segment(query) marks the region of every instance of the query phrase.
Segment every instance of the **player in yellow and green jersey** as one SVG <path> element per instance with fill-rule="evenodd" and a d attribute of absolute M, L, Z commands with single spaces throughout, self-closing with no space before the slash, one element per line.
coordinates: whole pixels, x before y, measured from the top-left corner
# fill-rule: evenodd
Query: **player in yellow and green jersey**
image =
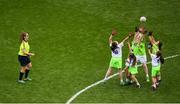
<path fill-rule="evenodd" d="M 147 62 L 146 50 L 145 47 L 146 47 L 145 44 L 145 35 L 146 31 L 144 27 L 140 27 L 138 28 L 136 27 L 134 38 L 132 42 L 132 46 L 133 52 L 137 59 L 137 62 L 141 62 L 139 63 L 143 64 L 143 68 L 146 75 L 146 80 L 147 82 L 151 81 L 149 79 L 148 68 L 146 64 Z"/>
<path fill-rule="evenodd" d="M 30 53 L 29 50 L 30 52 L 30 47 L 28 41 L 29 37 L 28 33 L 24 32 L 22 32 L 20 36 L 20 42 L 21 40 L 20 48 L 18 54 L 18 60 L 20 63 L 21 67 L 20 71 L 19 78 L 18 82 L 21 83 L 25 83 L 25 81 L 30 80 L 32 79 L 28 77 L 29 72 L 31 67 L 32 67 L 32 62 L 31 64 L 30 56 L 34 56 L 34 53 Z M 24 76 L 24 80 L 23 77 L 23 75 Z M 24 75 L 25 74 L 25 77 Z"/>
<path fill-rule="evenodd" d="M 159 41 L 156 41 L 153 36 L 153 32 L 151 31 L 147 34 L 149 35 L 149 39 L 150 43 L 148 47 L 151 47 L 152 49 L 152 53 L 155 54 L 159 51 L 161 51 L 162 45 L 163 44 Z"/>

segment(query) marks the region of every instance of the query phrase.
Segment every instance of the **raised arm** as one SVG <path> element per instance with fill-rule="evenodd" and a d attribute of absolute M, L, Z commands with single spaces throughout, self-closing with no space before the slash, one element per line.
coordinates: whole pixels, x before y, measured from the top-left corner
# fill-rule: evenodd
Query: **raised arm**
<path fill-rule="evenodd" d="M 112 33 L 109 38 L 109 44 L 112 44 L 112 36 L 113 38 Z"/>
<path fill-rule="evenodd" d="M 127 37 L 122 40 L 122 44 L 123 43 L 130 38 L 129 37 L 128 35 Z"/>
<path fill-rule="evenodd" d="M 123 43 L 129 39 L 133 34 L 134 33 L 129 33 L 129 36 L 128 36 L 122 40 L 122 44 Z"/>
<path fill-rule="evenodd" d="M 154 33 L 151 31 L 150 31 L 148 35 L 149 35 L 149 40 L 152 45 L 156 43 L 156 42 L 152 34 Z"/>
<path fill-rule="evenodd" d="M 114 30 L 113 30 L 109 37 L 109 44 L 112 44 L 112 40 L 113 36 L 117 34 L 118 33 Z"/>
<path fill-rule="evenodd" d="M 151 57 L 151 55 L 152 54 L 150 48 L 148 48 L 148 52 Z"/>
<path fill-rule="evenodd" d="M 130 45 L 129 40 L 127 43 L 129 51 L 129 53 L 133 53 L 133 51 Z"/>
<path fill-rule="evenodd" d="M 127 42 L 128 46 L 128 49 L 131 50 L 131 47 L 129 41 Z"/>

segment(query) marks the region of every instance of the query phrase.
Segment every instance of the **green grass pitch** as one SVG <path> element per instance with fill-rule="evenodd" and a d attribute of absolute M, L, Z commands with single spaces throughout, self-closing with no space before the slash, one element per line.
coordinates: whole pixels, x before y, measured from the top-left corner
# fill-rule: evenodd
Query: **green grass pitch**
<path fill-rule="evenodd" d="M 160 39 L 164 44 L 163 49 L 164 56 L 168 56 L 180 53 L 180 4 L 180 0 L 0 0 L 0 103 L 11 102 L 21 103 L 26 102 L 31 103 L 50 102 L 54 103 L 55 102 L 64 103 L 74 94 L 85 87 L 103 78 L 108 66 L 111 56 L 107 41 L 112 28 L 116 27 L 119 33 L 115 39 L 121 41 L 130 31 L 134 31 L 134 27 L 139 23 L 139 17 L 143 15 L 147 17 L 146 25 L 149 29 L 154 31 L 156 39 Z M 179 57 L 166 61 L 162 68 L 162 83 L 158 91 L 152 92 L 150 88 L 151 84 L 144 81 L 145 75 L 141 67 L 139 70 L 138 78 L 143 87 L 139 89 L 130 86 L 120 86 L 117 76 L 110 80 L 105 84 L 101 84 L 85 92 L 72 102 L 77 103 L 106 103 L 135 102 L 180 102 L 180 79 L 179 75 L 180 71 L 180 64 Z M 19 64 L 17 60 L 17 55 L 19 48 L 19 33 L 26 30 L 30 36 L 30 41 L 31 51 L 35 52 L 36 56 L 32 57 L 32 61 L 33 67 L 30 76 L 34 80 L 23 85 L 17 83 L 17 80 L 19 72 Z M 123 60 L 127 57 L 128 50 L 126 46 L 123 49 Z M 151 65 L 148 65 L 150 70 Z"/>

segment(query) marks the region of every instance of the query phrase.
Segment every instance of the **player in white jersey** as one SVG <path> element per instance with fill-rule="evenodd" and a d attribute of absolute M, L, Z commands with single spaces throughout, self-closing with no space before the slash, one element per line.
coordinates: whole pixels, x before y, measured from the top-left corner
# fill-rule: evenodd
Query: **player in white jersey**
<path fill-rule="evenodd" d="M 126 60 L 125 61 L 125 68 L 123 70 L 125 71 L 126 79 L 125 80 L 126 84 L 129 84 L 131 79 L 130 76 L 131 76 L 128 70 L 129 68 L 130 61 L 129 58 L 129 53 L 128 56 Z"/>
<path fill-rule="evenodd" d="M 126 70 L 126 84 L 129 84 L 135 82 L 137 87 L 140 88 L 141 87 L 136 77 L 137 73 L 138 75 L 137 64 L 137 59 L 133 52 L 129 42 L 128 43 L 129 53 L 128 57 L 126 61 L 126 67 L 123 69 Z"/>
<path fill-rule="evenodd" d="M 137 65 L 137 61 L 135 55 L 132 53 L 130 53 L 129 56 L 129 66 L 128 70 L 130 74 L 131 82 L 131 83 L 135 82 L 137 87 L 140 88 L 141 87 L 136 77 L 136 76 L 138 73 Z"/>
<path fill-rule="evenodd" d="M 124 85 L 124 82 L 122 76 L 122 47 L 124 46 L 124 42 L 128 39 L 129 39 L 129 36 L 127 36 L 124 40 L 119 43 L 116 41 L 112 41 L 113 36 L 117 34 L 117 33 L 116 31 L 112 31 L 112 32 L 109 38 L 109 44 L 111 49 L 111 53 L 112 57 L 110 62 L 109 67 L 107 71 L 104 79 L 106 80 L 108 77 L 109 76 L 112 74 L 112 69 L 116 69 L 119 70 L 119 74 L 120 84 L 123 85 Z"/>
<path fill-rule="evenodd" d="M 152 66 L 151 74 L 152 78 L 152 89 L 155 90 L 156 90 L 156 89 L 159 84 L 160 79 L 161 81 L 160 76 L 160 70 L 161 64 L 165 63 L 164 62 L 164 59 L 160 51 L 159 50 L 156 54 L 152 54 L 151 50 L 149 48 L 148 51 L 151 57 L 152 61 L 151 60 Z"/>
<path fill-rule="evenodd" d="M 132 55 L 133 51 L 130 45 L 129 41 L 126 43 L 128 43 L 128 47 L 130 51 L 126 60 L 125 61 L 125 68 L 123 70 L 125 71 L 126 77 L 126 81 L 125 79 L 126 84 L 130 84 L 131 78 L 131 73 L 129 72 L 130 62 L 130 57 L 129 59 L 130 55 L 131 53 Z M 132 32 L 131 34 L 133 35 Z"/>

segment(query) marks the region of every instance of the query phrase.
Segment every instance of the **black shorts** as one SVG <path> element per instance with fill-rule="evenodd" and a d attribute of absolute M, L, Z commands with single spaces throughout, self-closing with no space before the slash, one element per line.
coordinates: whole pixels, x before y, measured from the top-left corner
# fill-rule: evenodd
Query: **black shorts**
<path fill-rule="evenodd" d="M 25 66 L 29 64 L 31 61 L 29 56 L 24 56 L 18 55 L 18 61 L 19 61 L 21 66 Z"/>

